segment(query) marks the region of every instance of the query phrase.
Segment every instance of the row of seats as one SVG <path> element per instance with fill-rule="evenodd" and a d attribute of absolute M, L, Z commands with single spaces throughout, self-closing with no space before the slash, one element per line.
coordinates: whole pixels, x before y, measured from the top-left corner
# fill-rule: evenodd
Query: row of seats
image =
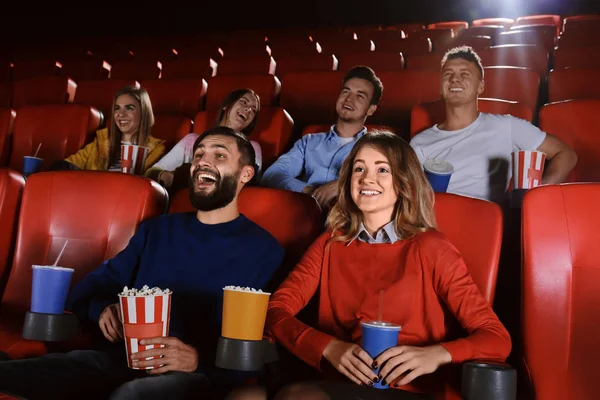
<path fill-rule="evenodd" d="M 598 67 L 599 63 L 600 33 L 599 29 L 599 41 L 594 45 L 558 49 L 554 52 L 543 45 L 514 35 L 509 43 L 500 42 L 493 45 L 489 36 L 461 36 L 442 46 L 435 46 L 433 52 L 431 41 L 426 38 L 411 42 L 406 39 L 396 45 L 371 52 L 337 50 L 280 56 L 272 56 L 266 53 L 233 57 L 229 56 L 216 60 L 208 56 L 196 59 L 184 59 L 168 61 L 152 59 L 138 59 L 122 60 L 109 63 L 103 59 L 69 60 L 59 62 L 54 59 L 43 59 L 0 62 L 0 81 L 17 81 L 38 76 L 65 76 L 77 82 L 86 80 L 117 79 L 151 80 L 158 79 L 208 78 L 212 76 L 245 73 L 271 74 L 283 78 L 287 73 L 317 70 L 346 70 L 357 64 L 369 64 L 378 70 L 395 71 L 405 69 L 439 68 L 440 62 L 445 51 L 459 45 L 469 45 L 478 52 L 485 66 L 511 66 L 531 68 L 545 77 L 549 70 L 576 67 Z"/>
<path fill-rule="evenodd" d="M 24 314 L 29 308 L 31 289 L 31 265 L 46 264 L 54 260 L 66 239 L 70 242 L 61 259 L 61 265 L 75 269 L 73 284 L 124 247 L 140 222 L 166 212 L 192 211 L 186 191 L 176 193 L 169 206 L 166 192 L 157 184 L 146 179 L 123 174 L 84 171 L 40 173 L 29 178 L 26 185 L 21 175 L 9 169 L 0 169 L 0 248 L 9 250 L 0 254 L 0 275 L 4 277 L 0 316 L 0 350 L 17 359 L 37 356 L 53 351 L 62 351 L 89 346 L 91 342 L 86 334 L 68 343 L 46 343 L 22 339 L 21 332 Z M 595 383 L 596 372 L 590 365 L 600 354 L 595 338 L 600 332 L 598 324 L 590 323 L 598 317 L 597 276 L 592 248 L 600 218 L 596 201 L 600 193 L 600 184 L 550 185 L 534 189 L 524 197 L 522 222 L 523 236 L 523 316 L 522 337 L 511 338 L 523 346 L 523 359 L 529 382 L 536 399 L 589 399 L 600 395 L 600 388 Z M 491 303 L 498 297 L 511 295 L 495 291 L 502 243 L 503 217 L 499 206 L 489 202 L 451 194 L 436 194 L 436 216 L 439 228 L 463 255 L 470 272 L 485 298 Z M 240 197 L 240 211 L 272 233 L 287 251 L 284 272 L 288 271 L 323 228 L 323 221 L 316 203 L 308 196 L 288 191 L 252 187 L 244 189 Z"/>
<path fill-rule="evenodd" d="M 44 159 L 43 169 L 56 160 L 63 159 L 77 151 L 92 139 L 95 131 L 100 125 L 100 117 L 98 111 L 87 105 L 70 104 L 23 107 L 17 112 L 10 109 L 0 109 L 0 151 L 2 164 L 21 171 L 24 156 L 33 154 L 39 143 L 43 144 L 38 155 Z M 596 135 L 596 127 L 600 125 L 600 99 L 581 99 L 545 104 L 539 112 L 539 125 L 541 129 L 558 137 L 568 144 L 577 152 L 579 160 L 569 179 L 572 182 L 600 182 L 600 136 Z M 266 168 L 285 151 L 294 139 L 292 133 L 294 122 L 284 109 L 277 107 L 267 107 L 262 110 L 255 130 L 250 137 L 260 143 L 263 154 L 263 164 Z M 445 118 L 445 108 L 442 100 L 413 105 L 409 110 L 410 137 L 435 124 L 443 122 Z M 531 109 L 522 103 L 483 98 L 479 100 L 479 111 L 497 114 L 509 114 L 531 122 L 533 117 Z M 192 130 L 201 133 L 214 124 L 218 110 L 202 111 L 196 115 L 193 124 L 190 119 L 181 118 L 185 127 L 162 137 L 171 145 L 179 140 Z M 324 124 L 309 124 L 303 127 L 301 134 L 305 134 L 328 131 L 331 122 Z M 165 125 L 169 122 L 157 117 L 157 124 Z M 369 122 L 368 128 L 379 128 L 382 126 Z M 392 131 L 399 132 L 393 127 L 386 127 Z M 176 123 L 178 117 L 172 117 Z"/>
<path fill-rule="evenodd" d="M 598 36 L 590 33 L 597 30 L 600 17 L 591 15 L 565 18 L 563 23 L 560 16 L 526 16 L 515 21 L 506 19 L 475 20 L 470 27 L 467 21 L 454 21 L 428 24 L 403 24 L 383 28 L 377 25 L 349 27 L 344 29 L 335 28 L 301 29 L 283 29 L 266 31 L 256 30 L 246 30 L 242 31 L 168 37 L 83 38 L 60 43 L 41 43 L 14 49 L 10 57 L 13 62 L 29 59 L 38 59 L 44 56 L 61 60 L 83 59 L 92 55 L 100 60 L 104 59 L 112 62 L 133 58 L 152 58 L 166 62 L 176 58 L 196 59 L 206 56 L 217 59 L 224 55 L 228 57 L 246 56 L 250 54 L 259 55 L 265 52 L 278 56 L 312 53 L 320 50 L 337 54 L 376 50 L 394 52 L 407 51 L 405 47 L 413 47 L 423 51 L 430 51 L 432 47 L 441 51 L 448 39 L 463 36 L 489 36 L 494 44 L 520 43 L 524 40 L 538 44 L 547 44 L 549 40 L 555 41 L 559 35 L 558 47 L 568 47 L 581 44 L 580 38 L 597 44 Z M 544 34 L 540 35 L 522 32 L 549 31 L 543 27 L 550 28 L 551 38 Z M 430 39 L 430 45 L 415 44 L 417 39 L 424 39 L 423 44 Z M 553 42 L 547 48 L 548 52 L 554 47 Z"/>

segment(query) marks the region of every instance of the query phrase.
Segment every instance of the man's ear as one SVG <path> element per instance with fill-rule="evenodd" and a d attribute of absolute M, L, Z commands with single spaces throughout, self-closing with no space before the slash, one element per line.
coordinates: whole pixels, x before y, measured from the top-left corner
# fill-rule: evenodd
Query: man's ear
<path fill-rule="evenodd" d="M 240 175 L 240 181 L 244 184 L 246 184 L 251 181 L 255 174 L 255 170 L 253 167 L 249 166 L 243 166 Z"/>
<path fill-rule="evenodd" d="M 375 112 L 377 109 L 377 105 L 370 105 L 367 112 L 367 116 L 372 116 Z"/>
<path fill-rule="evenodd" d="M 485 81 L 482 80 L 479 85 L 478 88 L 478 94 L 480 95 L 484 92 L 485 88 Z"/>

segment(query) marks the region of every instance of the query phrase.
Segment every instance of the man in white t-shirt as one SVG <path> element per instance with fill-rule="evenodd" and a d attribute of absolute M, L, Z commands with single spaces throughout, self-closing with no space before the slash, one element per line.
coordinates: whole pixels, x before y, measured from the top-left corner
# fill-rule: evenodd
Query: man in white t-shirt
<path fill-rule="evenodd" d="M 546 159 L 550 161 L 545 168 L 542 184 L 552 184 L 564 182 L 577 161 L 577 156 L 571 148 L 559 139 L 544 132 L 528 122 L 508 115 L 496 115 L 478 112 L 478 97 L 484 90 L 484 73 L 480 58 L 470 47 L 463 46 L 448 51 L 442 60 L 441 79 L 441 91 L 446 107 L 446 121 L 424 131 L 413 138 L 411 144 L 422 164 L 427 160 L 445 160 L 452 164 L 454 168 L 447 191 L 453 193 L 499 202 L 503 201 L 511 176 L 511 152 L 521 150 L 537 150 L 546 154 Z"/>

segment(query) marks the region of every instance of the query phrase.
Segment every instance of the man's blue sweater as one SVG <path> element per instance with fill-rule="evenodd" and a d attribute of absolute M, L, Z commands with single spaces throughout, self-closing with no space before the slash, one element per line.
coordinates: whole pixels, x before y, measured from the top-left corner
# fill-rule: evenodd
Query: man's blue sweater
<path fill-rule="evenodd" d="M 264 289 L 283 260 L 284 252 L 279 242 L 264 229 L 242 215 L 230 222 L 213 225 L 202 224 L 196 217 L 195 213 L 179 213 L 160 216 L 143 222 L 124 250 L 89 274 L 72 288 L 67 306 L 81 318 L 87 318 L 97 323 L 101 313 L 107 305 L 118 303 L 118 296 L 124 286 L 140 289 L 144 285 L 172 290 L 171 318 L 169 336 L 177 337 L 198 349 L 202 363 L 207 368 L 214 363 L 214 352 L 221 327 L 223 286 L 231 285 Z"/>

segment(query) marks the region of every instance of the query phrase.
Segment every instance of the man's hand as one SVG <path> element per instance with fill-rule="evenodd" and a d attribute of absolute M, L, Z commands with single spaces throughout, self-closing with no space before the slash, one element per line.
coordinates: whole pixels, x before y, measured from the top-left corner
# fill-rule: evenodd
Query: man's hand
<path fill-rule="evenodd" d="M 113 343 L 117 342 L 123 339 L 123 328 L 121 312 L 119 304 L 113 304 L 108 306 L 104 309 L 100 315 L 99 320 L 99 326 L 102 332 L 106 339 Z"/>
<path fill-rule="evenodd" d="M 317 201 L 320 205 L 322 209 L 328 209 L 333 199 L 338 196 L 338 180 L 330 182 L 315 189 L 312 193 L 312 195 Z"/>
<path fill-rule="evenodd" d="M 388 349 L 378 356 L 375 360 L 376 365 L 383 365 L 379 373 L 386 385 L 403 386 L 409 383 L 419 376 L 435 372 L 440 366 L 452 362 L 451 354 L 442 345 L 433 345 L 424 347 L 408 346 L 399 346 Z"/>
<path fill-rule="evenodd" d="M 174 172 L 164 170 L 159 174 L 158 179 L 159 183 L 161 183 L 165 188 L 169 188 L 172 186 L 175 174 Z"/>
<path fill-rule="evenodd" d="M 151 375 L 158 375 L 170 371 L 193 372 L 198 368 L 199 356 L 195 348 L 182 342 L 180 339 L 172 337 L 155 337 L 157 338 L 143 339 L 138 343 L 145 346 L 152 345 L 163 345 L 165 347 L 146 350 L 131 355 L 132 365 L 138 368 L 143 368 L 151 366 L 158 367 L 147 372 Z M 150 360 L 144 360 L 149 357 L 160 357 Z"/>

